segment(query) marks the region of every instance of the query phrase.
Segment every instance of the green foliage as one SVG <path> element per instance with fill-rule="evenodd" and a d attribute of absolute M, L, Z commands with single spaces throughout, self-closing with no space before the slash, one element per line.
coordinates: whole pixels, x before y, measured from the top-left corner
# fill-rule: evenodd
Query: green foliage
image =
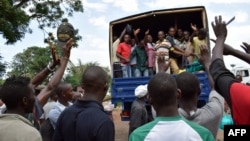
<path fill-rule="evenodd" d="M 37 21 L 40 29 L 45 30 L 45 28 L 56 28 L 60 24 L 62 19 L 65 17 L 73 16 L 74 12 L 83 12 L 83 6 L 81 0 L 15 0 L 16 3 L 11 2 L 14 0 L 0 0 L 0 33 L 6 40 L 6 44 L 12 44 L 20 40 L 24 37 L 26 33 L 32 33 L 32 29 L 28 28 L 31 21 Z M 76 35 L 76 39 L 80 40 L 82 36 Z M 75 31 L 78 33 L 78 30 Z"/>
<path fill-rule="evenodd" d="M 73 88 L 74 87 L 80 84 L 81 84 L 81 80 L 83 73 L 86 69 L 87 67 L 94 66 L 99 66 L 101 65 L 97 62 L 90 62 L 83 64 L 81 60 L 79 59 L 78 58 L 78 63 L 77 65 L 72 62 L 69 62 L 68 73 L 64 79 L 65 82 L 72 84 Z M 108 67 L 103 67 L 103 68 L 108 74 L 110 71 Z M 109 77 L 111 78 L 110 74 Z"/>
<path fill-rule="evenodd" d="M 19 75 L 26 76 L 32 78 L 44 68 L 46 67 L 51 60 L 51 55 L 50 48 L 48 47 L 44 48 L 33 46 L 35 47 L 30 47 L 25 50 L 21 53 L 16 54 L 13 58 L 13 60 L 10 65 L 11 70 L 12 71 L 8 72 L 9 77 L 11 75 L 16 75 L 21 76 Z"/>
<path fill-rule="evenodd" d="M 0 86 L 2 86 L 4 84 L 5 80 L 1 79 L 0 80 Z"/>
<path fill-rule="evenodd" d="M 0 77 L 1 77 L 5 74 L 6 70 L 6 68 L 7 64 L 2 62 L 2 58 L 4 57 L 0 56 Z"/>

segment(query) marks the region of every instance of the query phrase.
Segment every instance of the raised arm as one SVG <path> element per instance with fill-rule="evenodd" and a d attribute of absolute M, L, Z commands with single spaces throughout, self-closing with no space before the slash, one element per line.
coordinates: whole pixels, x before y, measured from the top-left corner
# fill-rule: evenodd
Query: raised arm
<path fill-rule="evenodd" d="M 40 72 L 31 80 L 31 85 L 32 83 L 33 88 L 35 88 L 44 81 L 44 80 L 53 70 L 57 65 L 58 63 L 53 61 L 53 63 L 51 63 L 45 68 Z"/>
<path fill-rule="evenodd" d="M 139 28 L 135 30 L 134 31 L 134 35 L 137 46 L 139 42 L 138 35 L 140 32 L 140 28 Z"/>
<path fill-rule="evenodd" d="M 214 46 L 212 60 L 213 61 L 217 59 L 223 59 L 224 43 L 226 39 L 227 33 L 226 23 L 224 22 L 222 22 L 222 18 L 220 15 L 219 17 L 215 17 L 215 22 L 216 23 L 212 22 L 212 26 L 215 34 L 217 38 L 216 41 L 215 48 Z"/>
<path fill-rule="evenodd" d="M 199 61 L 204 67 L 206 72 L 207 72 L 208 78 L 210 85 L 211 89 L 214 90 L 214 81 L 210 73 L 209 68 L 209 67 L 211 63 L 211 57 L 209 53 L 208 48 L 206 45 L 201 45 L 200 48 L 201 53 L 199 57 L 198 55 Z"/>
<path fill-rule="evenodd" d="M 49 37 L 45 40 L 45 43 L 48 43 L 50 47 L 51 51 L 51 54 L 53 59 L 52 63 L 48 64 L 49 65 L 45 68 L 39 73 L 31 80 L 31 85 L 32 83 L 33 88 L 35 88 L 44 81 L 44 80 L 53 70 L 60 62 L 60 60 L 58 58 L 56 51 L 56 47 L 54 43 L 53 44 L 54 38 L 52 33 L 49 33 Z"/>
<path fill-rule="evenodd" d="M 222 18 L 220 15 L 219 17 L 215 17 L 215 25 L 213 21 L 212 25 L 213 29 L 216 36 L 217 37 L 215 46 L 213 49 L 212 54 L 212 62 L 209 69 L 212 77 L 213 77 L 215 90 L 224 97 L 224 98 L 232 110 L 232 105 L 230 93 L 230 89 L 235 80 L 234 75 L 227 69 L 223 60 L 224 42 L 226 38 L 227 34 L 227 31 L 225 22 L 222 22 Z"/>
<path fill-rule="evenodd" d="M 67 65 L 70 55 L 71 48 L 73 44 L 73 39 L 70 39 L 67 43 L 62 49 L 63 50 L 63 54 L 60 60 L 60 64 L 58 68 L 54 74 L 52 78 L 45 88 L 41 91 L 37 97 L 40 102 L 40 103 L 42 106 L 45 105 L 45 104 L 54 90 L 56 89 L 59 84 L 61 80 Z"/>
<path fill-rule="evenodd" d="M 126 32 L 126 28 L 124 28 L 120 35 L 119 40 L 121 41 Z"/>
<path fill-rule="evenodd" d="M 150 32 L 149 28 L 145 33 L 144 37 L 144 41 L 146 44 L 150 41 L 148 41 L 149 30 Z"/>
<path fill-rule="evenodd" d="M 193 41 L 194 36 L 197 36 L 198 29 L 197 29 L 196 25 L 194 25 L 191 23 L 190 25 L 193 31 L 190 37 L 190 42 L 194 42 Z"/>
<path fill-rule="evenodd" d="M 228 44 L 224 44 L 224 49 L 223 54 L 226 55 L 231 55 L 236 57 L 250 64 L 250 54 L 247 54 L 239 50 L 235 49 L 229 45 Z M 212 39 L 210 40 L 213 41 L 215 44 L 216 42 L 216 40 Z"/>

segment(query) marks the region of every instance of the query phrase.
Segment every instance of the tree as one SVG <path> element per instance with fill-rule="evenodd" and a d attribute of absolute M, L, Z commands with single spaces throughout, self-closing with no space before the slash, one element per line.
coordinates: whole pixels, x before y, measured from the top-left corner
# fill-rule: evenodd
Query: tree
<path fill-rule="evenodd" d="M 2 62 L 2 58 L 4 57 L 0 56 L 0 77 L 2 77 L 5 73 L 6 69 L 6 65 L 8 64 Z"/>
<path fill-rule="evenodd" d="M 45 68 L 52 59 L 51 58 L 51 52 L 49 47 L 44 48 L 33 46 L 35 47 L 30 47 L 26 49 L 21 53 L 16 54 L 13 58 L 13 60 L 10 65 L 11 71 L 7 73 L 9 74 L 7 75 L 16 75 L 21 76 L 19 75 L 26 76 L 32 78 L 44 68 Z"/>
<path fill-rule="evenodd" d="M 90 62 L 83 64 L 81 60 L 79 59 L 78 58 L 78 63 L 77 65 L 72 62 L 69 62 L 68 73 L 64 79 L 65 82 L 72 84 L 73 88 L 74 87 L 80 84 L 81 84 L 81 79 L 84 71 L 85 71 L 87 67 L 94 66 L 99 66 L 101 65 L 97 62 Z M 103 68 L 108 74 L 110 71 L 108 67 L 103 67 Z M 110 75 L 109 76 L 111 79 Z"/>
<path fill-rule="evenodd" d="M 60 23 L 64 16 L 73 16 L 74 12 L 83 12 L 83 6 L 81 0 L 0 0 L 0 33 L 6 40 L 6 44 L 12 44 L 20 40 L 24 37 L 26 33 L 32 33 L 32 29 L 29 26 L 30 22 L 34 20 L 38 22 L 40 29 L 45 30 L 45 28 L 56 28 Z M 80 35 L 76 35 L 76 39 L 81 39 Z M 79 32 L 76 30 L 76 34 Z"/>

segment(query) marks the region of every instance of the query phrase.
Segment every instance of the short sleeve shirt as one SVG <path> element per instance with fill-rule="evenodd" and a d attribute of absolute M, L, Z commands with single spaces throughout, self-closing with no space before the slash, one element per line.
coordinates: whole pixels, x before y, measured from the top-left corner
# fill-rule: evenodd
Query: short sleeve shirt
<path fill-rule="evenodd" d="M 130 44 L 126 44 L 125 42 L 121 43 L 120 43 L 116 51 L 118 53 L 125 58 L 129 59 L 130 58 L 131 50 L 131 45 Z M 123 64 L 128 64 L 128 62 L 124 61 L 126 60 L 120 59 L 120 62 Z"/>

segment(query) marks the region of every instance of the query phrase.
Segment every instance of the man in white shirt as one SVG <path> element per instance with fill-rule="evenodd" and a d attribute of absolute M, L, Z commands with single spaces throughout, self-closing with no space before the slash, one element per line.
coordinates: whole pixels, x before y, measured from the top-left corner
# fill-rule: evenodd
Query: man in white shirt
<path fill-rule="evenodd" d="M 51 96 L 49 101 L 45 104 L 43 108 L 44 112 L 44 119 L 46 120 L 48 118 L 50 110 L 55 106 L 56 102 L 58 99 L 58 95 L 54 92 Z"/>
<path fill-rule="evenodd" d="M 49 115 L 49 119 L 51 123 L 54 128 L 55 129 L 57 121 L 60 115 L 65 108 L 70 106 L 73 104 L 71 103 L 73 96 L 73 89 L 71 85 L 72 84 L 65 83 L 61 83 L 56 90 L 57 96 L 58 94 L 58 99 L 54 107 L 50 110 Z"/>

